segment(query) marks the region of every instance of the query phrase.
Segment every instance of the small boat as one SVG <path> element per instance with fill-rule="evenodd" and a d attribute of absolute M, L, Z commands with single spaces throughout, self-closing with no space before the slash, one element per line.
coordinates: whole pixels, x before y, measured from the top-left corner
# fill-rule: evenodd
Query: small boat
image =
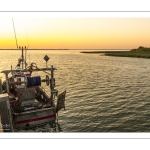
<path fill-rule="evenodd" d="M 27 128 L 32 127 L 51 122 L 55 122 L 57 115 L 56 115 L 63 107 L 65 110 L 65 102 L 66 90 L 60 94 L 58 94 L 58 90 L 56 89 L 55 88 L 55 84 L 54 71 L 57 69 L 52 66 L 51 67 L 39 68 L 36 63 L 31 63 L 29 66 L 24 58 L 24 55 L 26 48 L 21 47 L 23 48 L 19 48 L 22 50 L 22 54 L 21 58 L 18 59 L 18 62 L 15 69 L 6 70 L 1 71 L 1 73 L 4 73 L 6 79 L 2 82 L 1 80 L 0 83 L 0 90 L 1 94 L 8 94 L 10 110 L 11 114 L 10 115 L 13 128 L 14 129 Z M 45 79 L 41 79 L 41 76 L 37 75 L 38 76 L 32 76 L 33 71 L 34 72 L 43 72 L 47 75 L 45 75 Z M 46 82 L 46 85 L 49 86 L 50 92 L 50 94 L 46 93 L 45 89 L 41 86 L 41 82 Z M 49 57 L 46 55 L 44 58 L 47 64 Z"/>

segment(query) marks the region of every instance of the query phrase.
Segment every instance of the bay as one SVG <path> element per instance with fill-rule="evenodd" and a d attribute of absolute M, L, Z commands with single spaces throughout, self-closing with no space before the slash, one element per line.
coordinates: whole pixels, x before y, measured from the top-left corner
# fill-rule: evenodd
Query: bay
<path fill-rule="evenodd" d="M 48 66 L 52 65 L 58 69 L 55 71 L 56 87 L 60 93 L 65 90 L 67 91 L 66 98 L 66 111 L 62 110 L 59 112 L 56 124 L 48 124 L 26 130 L 16 130 L 16 132 L 89 132 L 150 132 L 150 118 L 149 120 L 150 112 L 150 59 L 106 56 L 97 54 L 86 54 L 80 53 L 81 50 L 31 50 L 27 52 L 27 62 L 36 62 L 38 67 L 45 67 L 46 63 L 43 59 L 46 54 L 51 58 L 49 59 Z M 21 51 L 17 50 L 7 51 L 0 50 L 0 70 L 9 69 L 16 66 L 17 60 L 21 55 Z M 49 93 L 49 89 L 44 82 L 42 85 Z M 45 73 L 42 72 L 38 74 L 43 78 L 45 78 Z M 5 75 L 0 74 L 3 81 Z"/>

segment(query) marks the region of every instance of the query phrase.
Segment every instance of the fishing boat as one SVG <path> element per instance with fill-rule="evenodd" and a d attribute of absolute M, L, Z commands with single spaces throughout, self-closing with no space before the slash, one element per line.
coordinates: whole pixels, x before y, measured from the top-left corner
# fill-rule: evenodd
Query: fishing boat
<path fill-rule="evenodd" d="M 58 94 L 58 90 L 55 89 L 55 84 L 54 71 L 57 69 L 53 67 L 54 66 L 44 68 L 40 68 L 35 64 L 37 63 L 31 63 L 31 64 L 27 66 L 26 60 L 24 58 L 24 49 L 22 46 L 22 56 L 18 60 L 16 67 L 13 71 L 12 66 L 10 70 L 2 70 L 4 71 L 0 72 L 5 74 L 5 81 L 0 81 L 0 90 L 1 94 L 8 94 L 10 110 L 11 110 L 11 116 L 10 116 L 13 128 L 27 128 L 40 125 L 46 123 L 53 121 L 55 121 L 57 116 L 56 114 L 63 108 L 65 109 L 65 102 L 66 90 L 60 94 Z M 32 73 L 38 71 L 43 72 L 46 74 L 45 79 L 41 79 L 41 76 L 32 76 Z M 46 85 L 49 86 L 50 92 L 50 94 L 47 94 L 44 89 L 41 85 L 42 82 L 46 82 Z M 47 63 L 49 59 L 50 58 L 46 55 L 44 59 Z"/>

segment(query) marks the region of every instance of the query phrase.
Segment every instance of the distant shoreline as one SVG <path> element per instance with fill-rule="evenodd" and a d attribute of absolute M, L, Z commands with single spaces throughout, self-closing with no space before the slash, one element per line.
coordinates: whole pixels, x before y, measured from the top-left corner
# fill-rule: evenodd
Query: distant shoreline
<path fill-rule="evenodd" d="M 29 50 L 98 50 L 102 51 L 106 50 L 104 51 L 113 50 L 113 51 L 116 50 L 120 51 L 119 50 L 121 51 L 126 50 L 131 50 L 129 49 L 46 49 L 40 48 L 42 49 L 26 49 Z M 22 50 L 20 49 L 12 49 L 8 48 L 10 49 L 0 49 L 1 50 Z"/>
<path fill-rule="evenodd" d="M 129 52 L 126 50 L 127 51 L 122 50 L 122 51 L 117 50 L 119 51 L 114 50 L 113 52 L 113 50 L 109 51 L 111 50 L 105 51 L 107 50 L 103 51 L 105 50 L 101 51 L 82 51 L 79 53 L 89 53 L 93 54 L 100 53 L 116 53 L 120 52 L 118 53 L 122 52 L 120 53 L 125 52 Z"/>
<path fill-rule="evenodd" d="M 136 49 L 132 49 L 129 51 L 89 51 L 91 52 L 84 51 L 80 53 L 99 54 L 104 53 L 104 55 L 109 56 L 124 57 L 128 57 L 143 58 L 149 58 L 150 60 L 150 48 L 148 48 L 140 46 L 140 47 Z"/>

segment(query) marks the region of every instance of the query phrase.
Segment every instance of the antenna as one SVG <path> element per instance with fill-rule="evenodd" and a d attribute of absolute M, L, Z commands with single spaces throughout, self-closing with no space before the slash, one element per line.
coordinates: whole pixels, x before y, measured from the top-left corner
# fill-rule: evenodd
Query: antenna
<path fill-rule="evenodd" d="M 15 36 L 17 49 L 18 49 L 18 45 L 17 40 L 15 29 L 13 18 L 12 19 L 13 25 Z"/>

